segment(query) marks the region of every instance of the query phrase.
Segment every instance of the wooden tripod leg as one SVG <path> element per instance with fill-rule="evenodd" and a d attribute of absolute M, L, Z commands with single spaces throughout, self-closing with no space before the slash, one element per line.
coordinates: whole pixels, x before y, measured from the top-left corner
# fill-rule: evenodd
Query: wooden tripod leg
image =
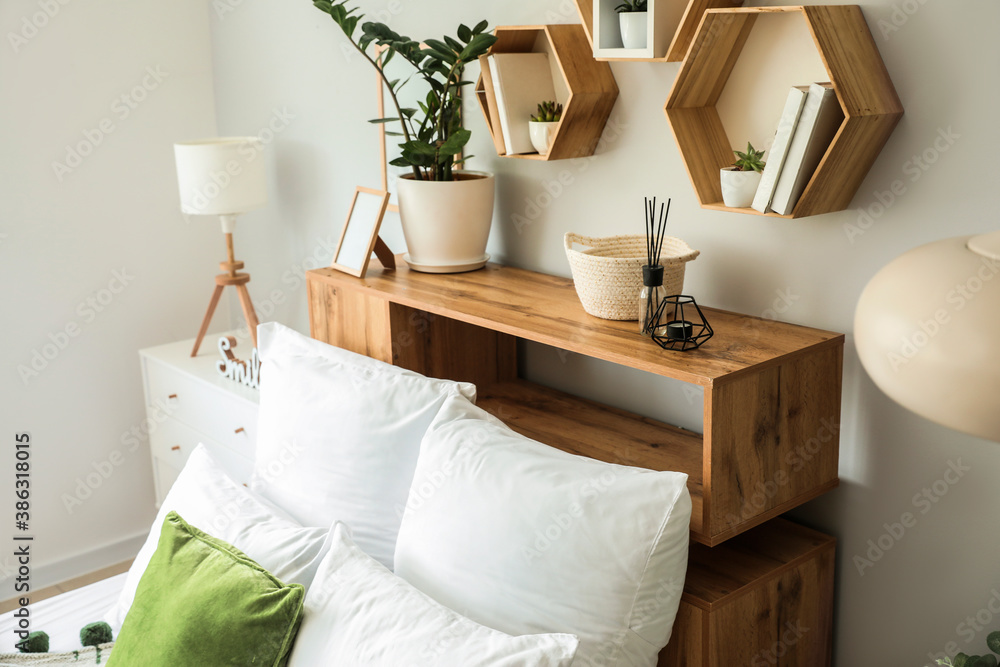
<path fill-rule="evenodd" d="M 257 327 L 259 323 L 252 303 L 247 288 L 245 284 L 238 284 L 237 288 L 245 319 L 250 331 L 255 347 L 257 346 Z"/>
<path fill-rule="evenodd" d="M 206 333 L 211 321 L 213 315 L 222 294 L 224 286 L 217 284 L 212 295 L 208 308 L 190 356 L 194 358 L 197 354 L 201 343 Z"/>

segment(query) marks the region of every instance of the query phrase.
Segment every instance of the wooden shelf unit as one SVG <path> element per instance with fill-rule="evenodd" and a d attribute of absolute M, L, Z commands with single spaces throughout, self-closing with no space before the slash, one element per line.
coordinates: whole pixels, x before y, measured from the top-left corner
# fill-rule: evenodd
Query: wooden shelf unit
<path fill-rule="evenodd" d="M 665 112 L 702 208 L 777 217 L 796 218 L 846 210 L 904 111 L 860 8 L 855 5 L 836 6 L 803 6 L 714 9 L 706 10 L 665 104 Z M 733 145 L 715 108 L 756 21 L 787 13 L 802 13 L 846 117 L 790 216 L 726 207 L 722 201 L 719 169 L 733 164 Z"/>
<path fill-rule="evenodd" d="M 568 91 L 560 123 L 553 137 L 548 154 L 544 156 L 537 153 L 513 154 L 497 153 L 502 157 L 545 161 L 593 156 L 619 92 L 618 86 L 608 64 L 594 61 L 586 35 L 581 25 L 560 24 L 531 26 L 501 26 L 496 28 L 497 42 L 490 48 L 490 54 L 546 52 L 555 60 L 562 83 L 557 82 L 556 92 L 563 88 Z M 484 79 L 480 75 L 475 88 L 476 98 L 486 120 L 487 127 L 495 142 L 489 99 L 494 92 L 485 88 Z"/>
<path fill-rule="evenodd" d="M 642 52 L 612 47 L 601 48 L 602 35 L 607 40 L 605 31 L 619 31 L 617 20 L 607 26 L 603 23 L 612 15 L 614 7 L 620 4 L 620 0 L 588 0 L 574 0 L 596 59 L 600 61 L 679 62 L 683 60 L 704 12 L 712 8 L 729 8 L 742 6 L 745 0 L 649 0 L 652 43 Z"/>
<path fill-rule="evenodd" d="M 570 279 L 490 264 L 482 270 L 445 276 L 411 272 L 402 261 L 397 271 L 371 267 L 363 280 L 327 268 L 308 272 L 312 337 L 427 375 L 474 382 L 478 385 L 481 405 L 524 434 L 556 447 L 606 461 L 688 473 L 693 504 L 692 539 L 712 547 L 837 486 L 844 335 L 704 307 L 716 336 L 698 350 L 683 353 L 662 350 L 636 332 L 634 322 L 605 321 L 584 313 Z M 516 338 L 528 340 L 704 387 L 704 436 L 518 379 Z"/>

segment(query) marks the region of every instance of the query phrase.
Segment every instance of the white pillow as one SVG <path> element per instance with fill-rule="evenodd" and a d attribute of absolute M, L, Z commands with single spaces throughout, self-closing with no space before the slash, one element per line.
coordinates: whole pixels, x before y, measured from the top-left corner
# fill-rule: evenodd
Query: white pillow
<path fill-rule="evenodd" d="M 474 385 L 432 379 L 314 340 L 276 323 L 267 323 L 257 329 L 262 372 L 255 470 L 250 486 L 306 526 L 329 526 L 335 521 L 347 522 L 359 547 L 391 569 L 395 542 L 417 459 L 421 438 L 446 398 L 462 394 L 474 399 Z"/>
<path fill-rule="evenodd" d="M 211 457 L 204 445 L 199 445 L 191 454 L 184 468 L 166 496 L 145 542 L 131 566 L 118 602 L 109 609 L 104 618 L 115 630 L 119 629 L 133 602 L 139 581 L 156 549 L 165 517 L 171 511 L 175 511 L 189 524 L 230 544 L 242 551 L 283 582 L 309 586 L 323 557 L 329 549 L 331 541 L 330 528 L 304 528 L 278 509 L 256 497 L 249 489 L 232 481 Z"/>
<path fill-rule="evenodd" d="M 480 623 L 511 634 L 564 631 L 578 636 L 581 642 L 574 665 L 655 666 L 658 652 L 667 644 L 678 607 L 686 571 L 691 504 L 685 474 L 614 465 L 572 455 L 521 436 L 463 398 L 446 402 L 424 439 L 395 554 L 396 573 L 434 599 Z"/>
<path fill-rule="evenodd" d="M 303 618 L 289 661 L 289 667 L 308 667 L 324 665 L 364 665 L 368 667 L 567 667 L 571 663 L 578 643 L 576 638 L 567 634 L 544 634 L 513 637 L 480 625 L 437 603 L 392 573 L 354 545 L 344 524 L 339 523 L 333 527 L 333 544 L 306 596 Z"/>

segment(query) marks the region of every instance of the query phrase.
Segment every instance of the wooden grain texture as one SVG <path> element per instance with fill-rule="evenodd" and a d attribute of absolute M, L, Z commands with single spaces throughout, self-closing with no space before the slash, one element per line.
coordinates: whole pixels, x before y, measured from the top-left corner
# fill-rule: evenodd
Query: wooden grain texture
<path fill-rule="evenodd" d="M 720 173 L 721 165 L 731 164 L 735 158 L 727 136 L 716 107 L 687 107 L 666 108 L 666 114 L 691 182 L 701 202 L 721 202 L 722 195 Z"/>
<path fill-rule="evenodd" d="M 307 285 L 310 315 L 310 333 L 313 338 L 387 363 L 392 363 L 392 345 L 390 331 L 389 302 L 382 300 L 368 298 L 363 294 L 353 290 L 339 289 L 335 285 L 309 281 Z"/>
<path fill-rule="evenodd" d="M 516 339 L 509 335 L 455 320 L 436 316 L 426 312 L 390 302 L 389 311 L 393 364 L 429 376 L 473 383 L 482 386 L 513 380 L 517 377 Z M 378 302 L 377 297 L 364 297 Z"/>
<path fill-rule="evenodd" d="M 518 381 L 480 387 L 477 404 L 506 423 L 520 434 L 561 450 L 606 462 L 663 471 L 667 470 L 683 472 L 689 475 L 688 486 L 692 501 L 691 531 L 693 540 L 706 540 L 702 527 L 702 439 L 699 434 L 529 382 Z"/>
<path fill-rule="evenodd" d="M 904 111 L 860 8 L 852 5 L 835 6 L 804 6 L 707 9 L 668 97 L 665 110 L 702 208 L 787 218 L 798 218 L 848 209 L 853 198 Z M 756 21 L 768 20 L 768 15 L 802 13 L 844 111 L 845 120 L 790 215 L 726 207 L 722 204 L 718 170 L 732 163 L 731 144 L 720 123 L 714 122 L 715 107 Z"/>
<path fill-rule="evenodd" d="M 581 306 L 571 279 L 491 264 L 480 270 L 461 274 L 439 275 L 410 271 L 399 256 L 396 271 L 381 270 L 374 262 L 363 280 L 327 268 L 308 272 L 308 280 L 362 293 L 543 344 L 706 387 L 718 379 L 776 364 L 790 357 L 814 352 L 818 347 L 843 345 L 841 334 L 709 308 L 702 308 L 716 332 L 715 337 L 696 350 L 683 353 L 663 350 L 636 332 L 635 322 L 616 322 L 589 316 Z M 753 332 L 753 340 L 748 339 L 747 332 Z"/>
<path fill-rule="evenodd" d="M 490 54 L 532 52 L 539 37 L 544 37 L 549 43 L 557 61 L 557 69 L 564 78 L 569 94 L 560 123 L 553 136 L 548 155 L 543 156 L 536 153 L 506 155 L 499 148 L 498 138 L 491 121 L 496 103 L 493 89 L 485 84 L 485 77 L 481 75 L 475 87 L 478 99 L 499 156 L 543 161 L 586 157 L 594 154 L 619 92 L 609 64 L 594 60 L 588 37 L 581 25 L 569 24 L 532 26 L 501 26 L 495 29 L 497 40 L 490 50 Z"/>
<path fill-rule="evenodd" d="M 691 667 L 704 665 L 706 660 L 705 645 L 708 633 L 708 612 L 688 602 L 682 600 L 672 630 L 670 641 L 667 646 L 660 652 L 657 667 Z"/>
<path fill-rule="evenodd" d="M 698 544 L 691 545 L 684 590 L 670 642 L 660 655 L 658 667 L 725 667 L 779 664 L 788 667 L 829 666 L 832 644 L 835 539 L 784 519 L 776 519 L 714 548 Z M 769 662 L 766 652 L 780 646 L 783 634 L 789 637 L 783 656 L 774 655 L 775 661 Z M 809 628 L 797 637 L 788 632 L 787 622 L 798 628 Z"/>
<path fill-rule="evenodd" d="M 740 7 L 744 4 L 744 0 L 690 0 L 673 37 L 664 60 L 671 62 L 679 62 L 683 61 L 693 41 L 705 12 L 710 9 L 721 8 L 731 8 Z"/>
<path fill-rule="evenodd" d="M 822 667 L 831 664 L 831 652 L 834 563 L 834 548 L 832 544 L 814 556 L 766 580 L 712 613 L 709 622 L 709 652 L 707 664 L 715 666 L 771 664 L 786 667 Z"/>
<path fill-rule="evenodd" d="M 706 531 L 714 543 L 735 531 L 740 531 L 833 488 L 838 480 L 839 443 L 843 349 L 838 345 L 723 382 L 717 382 L 705 396 L 705 456 L 710 465 L 704 479 L 709 499 L 706 509 Z"/>

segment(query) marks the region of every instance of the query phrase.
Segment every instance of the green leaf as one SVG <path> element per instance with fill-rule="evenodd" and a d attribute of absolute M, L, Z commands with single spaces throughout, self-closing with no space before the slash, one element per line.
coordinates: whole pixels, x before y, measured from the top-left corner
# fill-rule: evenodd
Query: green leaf
<path fill-rule="evenodd" d="M 412 166 L 411 162 L 401 157 L 392 160 L 388 163 L 392 166 L 401 167 L 408 167 Z"/>
<path fill-rule="evenodd" d="M 413 140 L 402 144 L 403 149 L 404 151 L 418 155 L 434 155 L 435 151 L 434 147 L 427 143 L 422 141 Z"/>
<path fill-rule="evenodd" d="M 367 122 L 373 124 L 382 124 L 397 121 L 399 121 L 399 117 L 393 117 L 389 118 L 372 119 Z"/>
<path fill-rule="evenodd" d="M 473 32 L 465 24 L 460 24 L 457 31 L 458 36 L 463 42 L 467 43 L 471 40 L 473 36 Z"/>
<path fill-rule="evenodd" d="M 450 37 L 444 36 L 445 41 L 452 51 L 460 52 L 463 49 L 464 45 L 456 40 Z"/>
<path fill-rule="evenodd" d="M 471 136 L 471 132 L 466 129 L 460 129 L 453 133 L 439 148 L 439 153 L 447 155 L 454 155 L 460 152 L 468 142 Z"/>
<path fill-rule="evenodd" d="M 482 33 L 484 31 L 488 28 L 488 20 L 484 20 L 479 23 L 473 28 L 473 33 L 478 34 Z"/>
<path fill-rule="evenodd" d="M 996 654 L 1000 654 L 1000 631 L 994 631 L 989 634 L 987 638 L 987 645 L 990 650 Z"/>

